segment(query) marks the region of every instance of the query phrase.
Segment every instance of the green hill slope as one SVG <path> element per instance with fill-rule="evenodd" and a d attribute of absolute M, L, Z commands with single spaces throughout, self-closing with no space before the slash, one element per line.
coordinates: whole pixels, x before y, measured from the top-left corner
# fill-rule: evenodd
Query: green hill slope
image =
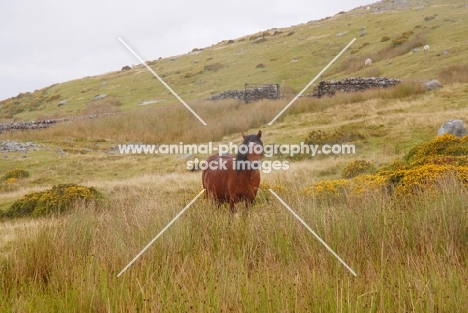
<path fill-rule="evenodd" d="M 196 48 L 185 55 L 146 62 L 187 102 L 199 100 L 229 89 L 242 89 L 245 83 L 280 83 L 283 93 L 293 94 L 298 92 L 340 51 L 355 37 L 355 42 L 321 78 L 326 79 L 354 76 L 377 76 L 394 77 L 406 80 L 424 80 L 437 77 L 442 68 L 455 64 L 466 63 L 468 49 L 466 21 L 468 9 L 463 1 L 449 1 L 435 0 L 422 3 L 418 1 L 383 1 L 370 6 L 370 10 L 359 8 L 320 20 L 282 29 L 272 29 L 240 38 L 223 41 L 206 48 Z M 154 100 L 149 106 L 167 105 L 178 101 L 143 65 L 137 65 L 126 71 L 118 71 L 57 84 L 43 89 L 21 94 L 17 97 L 0 102 L 0 117 L 7 121 L 11 119 L 28 120 L 44 117 L 65 116 L 106 111 L 125 111 L 142 109 L 141 105 Z M 100 101 L 93 101 L 94 96 L 106 93 L 107 98 Z M 370 57 L 374 61 L 371 67 L 364 67 L 364 60 Z M 422 47 L 427 44 L 431 47 L 429 53 L 423 53 Z M 66 104 L 59 107 L 58 102 L 67 100 Z"/>

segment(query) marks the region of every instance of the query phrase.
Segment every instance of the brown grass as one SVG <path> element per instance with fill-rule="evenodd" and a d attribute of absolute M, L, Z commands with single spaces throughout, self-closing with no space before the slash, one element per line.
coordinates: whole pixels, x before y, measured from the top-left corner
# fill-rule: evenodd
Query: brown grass
<path fill-rule="evenodd" d="M 224 137 L 249 131 L 258 131 L 258 128 L 270 122 L 289 102 L 293 98 L 287 98 L 279 100 L 263 100 L 248 105 L 239 100 L 205 101 L 189 104 L 192 108 L 210 127 L 203 126 L 182 104 L 169 105 L 162 107 L 131 112 L 89 120 L 79 120 L 57 124 L 52 128 L 30 132 L 0 133 L 0 138 L 14 138 L 26 140 L 38 140 L 42 138 L 73 138 L 110 139 L 122 142 L 134 141 L 149 143 L 194 142 L 221 141 Z M 356 103 L 376 98 L 391 99 L 400 99 L 425 92 L 423 88 L 417 83 L 402 83 L 393 88 L 383 89 L 375 89 L 362 92 L 350 93 L 339 93 L 333 97 L 313 98 L 302 98 L 296 101 L 275 123 L 280 123 L 286 116 L 300 114 L 308 112 L 319 112 L 331 107 L 345 103 Z"/>
<path fill-rule="evenodd" d="M 440 81 L 444 84 L 463 83 L 468 83 L 468 64 L 463 64 L 461 65 L 454 65 L 447 67 L 444 68 L 439 71 L 438 77 Z"/>

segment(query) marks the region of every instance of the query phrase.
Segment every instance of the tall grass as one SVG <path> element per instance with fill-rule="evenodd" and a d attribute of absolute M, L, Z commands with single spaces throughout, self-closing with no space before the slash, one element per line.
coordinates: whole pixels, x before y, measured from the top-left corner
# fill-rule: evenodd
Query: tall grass
<path fill-rule="evenodd" d="M 292 97 L 279 100 L 264 100 L 249 104 L 236 100 L 229 100 L 213 102 L 209 101 L 204 101 L 193 103 L 189 106 L 210 126 L 203 126 L 196 117 L 180 104 L 169 105 L 149 110 L 143 110 L 89 120 L 79 120 L 57 124 L 52 128 L 30 132 L 0 133 L 0 138 L 31 140 L 47 138 L 76 138 L 109 139 L 126 142 L 164 143 L 173 142 L 196 142 L 219 141 L 228 136 L 261 127 L 269 123 L 292 99 Z M 395 99 L 408 97 L 425 92 L 422 88 L 416 84 L 410 82 L 400 84 L 394 88 L 382 89 L 375 89 L 362 92 L 350 93 L 340 93 L 333 97 L 313 98 L 300 98 L 275 122 L 280 124 L 286 116 L 310 112 L 319 112 L 344 103 L 356 103 L 376 98 Z"/>
<path fill-rule="evenodd" d="M 445 84 L 462 83 L 467 83 L 468 81 L 468 64 L 461 64 L 459 65 L 454 65 L 447 67 L 444 68 L 439 71 L 438 77 L 441 81 L 441 82 Z"/>
<path fill-rule="evenodd" d="M 359 275 L 354 277 L 266 191 L 262 190 L 251 214 L 232 216 L 225 207 L 219 210 L 201 198 L 118 279 L 117 274 L 181 209 L 198 191 L 198 185 L 190 184 L 184 188 L 173 186 L 172 196 L 163 201 L 162 195 L 169 190 L 167 186 L 160 191 L 137 186 L 114 186 L 106 191 L 112 195 L 111 209 L 86 211 L 78 207 L 72 214 L 53 220 L 44 220 L 34 236 L 19 234 L 9 255 L 0 259 L 0 307 L 1 311 L 22 312 L 28 311 L 171 312 L 189 311 L 202 312 L 238 311 L 311 312 L 408 312 L 462 312 L 467 310 L 468 280 L 468 223 L 465 206 L 467 190 L 455 180 L 440 181 L 438 193 L 428 193 L 401 203 L 385 193 L 372 193 L 357 201 L 354 196 L 333 204 L 321 203 L 300 193 L 301 185 L 288 181 L 284 187 L 291 192 L 279 194 Z"/>

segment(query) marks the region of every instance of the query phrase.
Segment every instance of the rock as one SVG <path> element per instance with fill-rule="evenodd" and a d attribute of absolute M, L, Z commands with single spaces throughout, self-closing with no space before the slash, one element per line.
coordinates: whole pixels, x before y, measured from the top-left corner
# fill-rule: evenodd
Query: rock
<path fill-rule="evenodd" d="M 0 152 L 26 152 L 30 149 L 39 150 L 38 145 L 32 142 L 21 143 L 10 140 L 8 140 L 0 142 Z"/>
<path fill-rule="evenodd" d="M 93 99 L 93 101 L 95 101 L 103 99 L 107 97 L 107 95 L 105 94 L 98 94 L 100 95 L 96 95 Z"/>
<path fill-rule="evenodd" d="M 467 134 L 467 131 L 462 120 L 448 120 L 442 125 L 438 131 L 438 135 L 440 136 L 447 133 L 454 135 L 461 138 Z"/>
<path fill-rule="evenodd" d="M 424 82 L 424 86 L 427 91 L 433 90 L 439 88 L 443 86 L 438 80 L 431 80 L 425 83 Z"/>
<path fill-rule="evenodd" d="M 123 66 L 121 70 L 124 71 L 132 70 L 131 69 L 131 67 L 129 66 Z"/>
<path fill-rule="evenodd" d="M 58 103 L 58 107 L 62 106 L 68 103 L 68 100 L 63 100 Z"/>
<path fill-rule="evenodd" d="M 413 52 L 419 52 L 422 50 L 419 48 L 415 48 L 414 47 Z"/>
<path fill-rule="evenodd" d="M 365 31 L 361 32 L 360 37 L 364 37 L 367 33 L 368 32 Z"/>

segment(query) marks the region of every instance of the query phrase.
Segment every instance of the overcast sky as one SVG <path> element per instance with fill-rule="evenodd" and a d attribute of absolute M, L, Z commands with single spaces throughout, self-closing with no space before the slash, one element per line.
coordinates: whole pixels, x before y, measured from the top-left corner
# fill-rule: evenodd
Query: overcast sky
<path fill-rule="evenodd" d="M 54 0 L 4 0 L 0 5 L 0 100 L 15 96 L 22 92 L 32 91 L 57 83 L 118 70 L 125 66 L 139 63 L 122 44 L 117 38 L 121 36 L 145 61 L 187 53 L 194 48 L 207 47 L 222 40 L 233 39 L 272 28 L 287 27 L 334 15 L 340 11 L 348 11 L 354 8 L 376 2 L 376 0 L 345 0 L 323 1 L 299 0 L 238 0 L 234 1 L 206 0 L 193 1 L 185 0 L 155 1 L 147 0 L 86 0 L 76 1 Z"/>

